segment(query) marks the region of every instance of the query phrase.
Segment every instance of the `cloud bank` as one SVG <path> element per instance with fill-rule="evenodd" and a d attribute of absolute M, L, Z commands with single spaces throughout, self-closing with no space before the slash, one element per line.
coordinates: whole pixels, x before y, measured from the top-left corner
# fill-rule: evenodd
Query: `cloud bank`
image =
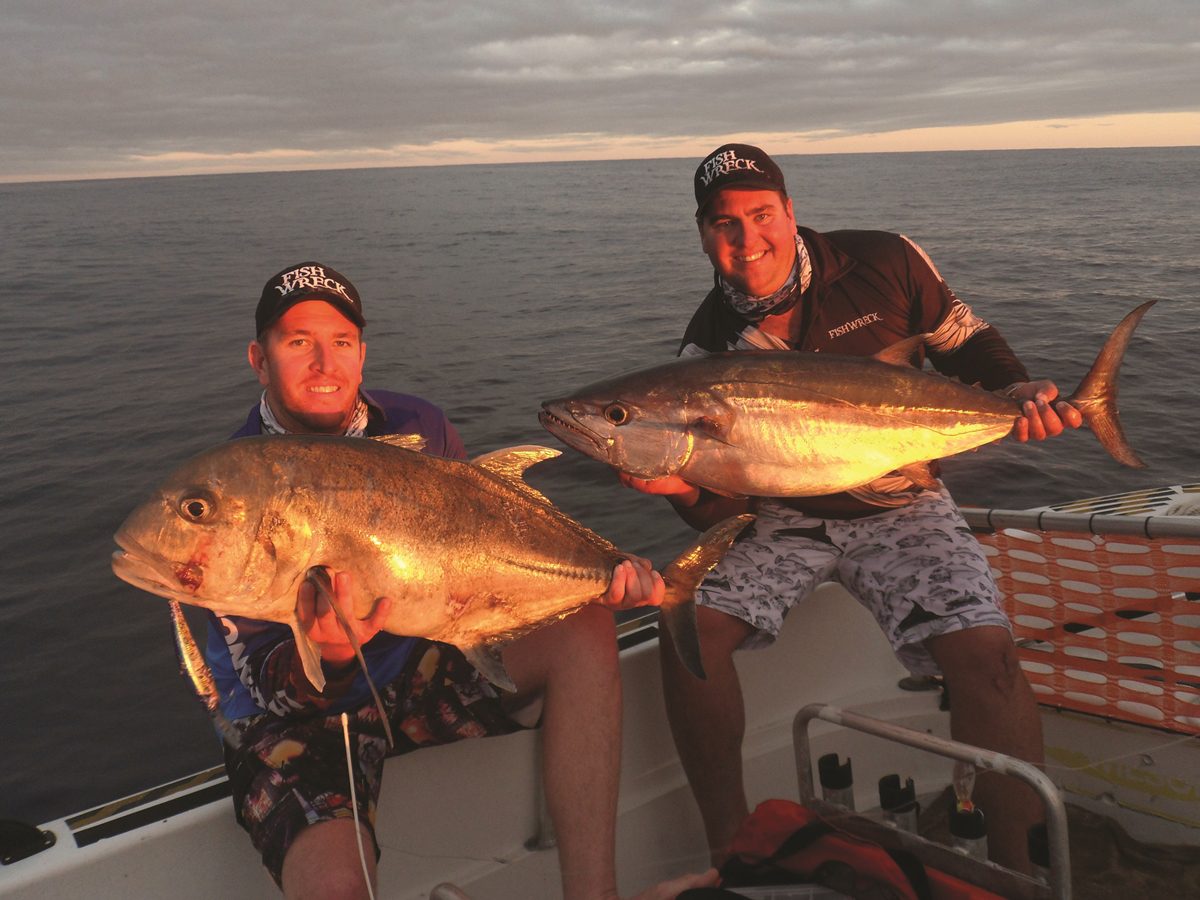
<path fill-rule="evenodd" d="M 495 0 L 446 3 L 312 0 L 184 3 L 136 0 L 83 5 L 57 0 L 9 0 L 0 43 L 8 69 L 0 91 L 6 134 L 0 149 L 0 179 L 199 171 L 574 157 L 684 153 L 727 135 L 787 134 L 835 148 L 854 138 L 925 130 L 1064 120 L 1127 122 L 1127 116 L 1176 114 L 1176 126 L 1192 131 L 1173 143 L 1200 143 L 1194 117 L 1200 112 L 1200 21 L 1191 0 L 1055 3 L 1014 0 L 747 0 L 743 2 Z"/>

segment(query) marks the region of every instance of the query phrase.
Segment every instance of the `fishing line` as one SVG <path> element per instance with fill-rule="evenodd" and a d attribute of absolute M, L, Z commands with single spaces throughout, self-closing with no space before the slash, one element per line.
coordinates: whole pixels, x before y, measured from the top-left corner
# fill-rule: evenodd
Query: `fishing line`
<path fill-rule="evenodd" d="M 1107 759 L 1087 763 L 1083 765 L 1075 766 L 1063 764 L 1044 763 L 1044 768 L 1076 772 L 1086 771 L 1090 769 L 1139 756 L 1147 756 L 1151 754 L 1177 745 L 1200 740 L 1200 735 L 1186 735 L 1160 744 L 1111 757 Z"/>
<path fill-rule="evenodd" d="M 375 900 L 363 843 L 356 796 L 355 780 L 352 760 L 347 712 L 343 712 L 340 717 L 343 732 L 350 792 L 351 806 L 360 861 L 369 898 Z"/>
<path fill-rule="evenodd" d="M 333 611 L 354 651 L 360 666 L 366 683 L 369 688 L 379 712 L 381 721 L 389 747 L 395 747 L 395 742 L 386 708 L 373 680 L 362 651 L 361 645 L 336 596 L 328 566 L 313 566 L 306 572 L 306 578 L 318 593 L 323 594 Z"/>

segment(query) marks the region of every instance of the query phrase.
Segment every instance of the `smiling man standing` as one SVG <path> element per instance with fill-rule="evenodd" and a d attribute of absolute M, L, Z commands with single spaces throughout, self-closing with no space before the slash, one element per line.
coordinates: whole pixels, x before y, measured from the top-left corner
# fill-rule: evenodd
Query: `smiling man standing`
<path fill-rule="evenodd" d="M 713 861 L 724 861 L 729 842 L 748 811 L 742 776 L 743 698 L 732 656 L 735 649 L 765 646 L 778 636 L 786 613 L 824 580 L 838 580 L 874 615 L 900 661 L 915 674 L 943 674 L 950 697 L 952 734 L 960 740 L 1037 763 L 1042 760 L 1041 729 L 1034 698 L 1018 664 L 1009 626 L 985 557 L 944 487 L 924 489 L 895 472 L 860 488 L 823 497 L 729 499 L 672 477 L 646 481 L 622 474 L 625 485 L 668 498 L 683 519 L 698 529 L 751 508 L 758 519 L 702 584 L 696 600 L 707 681 L 696 680 L 682 667 L 668 639 L 661 641 L 667 709 L 676 743 L 704 820 Z M 818 232 L 798 225 L 781 169 L 763 150 L 746 144 L 726 144 L 712 152 L 695 171 L 696 220 L 703 249 L 713 266 L 715 283 L 685 330 L 680 355 L 732 350 L 786 350 L 868 356 L 912 335 L 927 334 L 926 352 L 938 371 L 1025 401 L 1014 434 L 1018 440 L 1041 439 L 1082 423 L 1078 409 L 1060 401 L 1053 382 L 1031 380 L 998 331 L 980 319 L 952 293 L 925 252 L 903 235 L 874 231 Z M 1002 863 L 1026 871 L 1025 834 L 1040 812 L 1032 791 L 981 775 L 975 795 L 988 818 L 991 856 Z M 805 701 L 803 685 L 795 685 L 798 705 Z"/>

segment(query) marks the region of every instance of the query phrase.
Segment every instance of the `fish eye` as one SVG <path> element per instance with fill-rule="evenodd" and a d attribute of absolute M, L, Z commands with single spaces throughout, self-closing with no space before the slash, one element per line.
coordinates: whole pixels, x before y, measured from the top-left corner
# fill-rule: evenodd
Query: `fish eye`
<path fill-rule="evenodd" d="M 178 507 L 179 513 L 184 519 L 194 522 L 202 522 L 209 517 L 215 505 L 208 496 L 188 494 L 179 499 Z"/>
<path fill-rule="evenodd" d="M 630 418 L 628 410 L 620 404 L 614 403 L 606 407 L 603 412 L 604 419 L 613 425 L 618 426 L 626 424 Z"/>

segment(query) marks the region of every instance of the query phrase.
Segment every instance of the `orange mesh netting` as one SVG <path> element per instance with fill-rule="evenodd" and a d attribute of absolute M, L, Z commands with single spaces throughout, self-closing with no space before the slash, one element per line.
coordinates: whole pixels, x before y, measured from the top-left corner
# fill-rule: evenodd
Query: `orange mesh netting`
<path fill-rule="evenodd" d="M 1192 734 L 1200 734 L 1200 584 L 1200 536 L 1156 536 L 1059 531 L 1057 525 L 1052 531 L 1006 527 L 978 534 L 997 578 L 1006 611 L 1012 620 L 1024 671 L 1041 703 Z"/>

